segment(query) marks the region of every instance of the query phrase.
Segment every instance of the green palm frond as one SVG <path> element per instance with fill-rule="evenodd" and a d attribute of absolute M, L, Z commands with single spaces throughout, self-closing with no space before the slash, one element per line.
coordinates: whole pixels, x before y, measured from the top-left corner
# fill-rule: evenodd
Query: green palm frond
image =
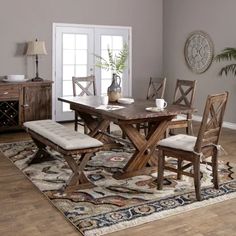
<path fill-rule="evenodd" d="M 221 75 L 225 74 L 227 77 L 228 73 L 232 73 L 235 77 L 236 75 L 236 64 L 231 64 L 229 65 L 228 65 L 224 67 L 220 70 L 219 75 Z"/>
<path fill-rule="evenodd" d="M 112 50 L 108 47 L 107 49 L 109 61 L 109 66 L 111 71 L 114 71 L 115 69 L 115 61 Z"/>
<path fill-rule="evenodd" d="M 126 64 L 125 63 L 128 56 L 128 45 L 126 44 L 125 43 L 122 49 L 119 53 L 116 58 L 116 71 L 119 71 L 117 72 L 122 73 L 126 67 Z"/>
<path fill-rule="evenodd" d="M 98 67 L 105 69 L 109 66 L 109 62 L 105 59 L 99 55 L 95 54 L 94 55 L 96 58 L 96 64 L 94 64 Z"/>
<path fill-rule="evenodd" d="M 117 55 L 114 55 L 113 51 L 108 47 L 107 50 L 108 54 L 108 58 L 107 60 L 102 57 L 98 55 L 94 54 L 96 58 L 96 66 L 106 70 L 108 71 L 112 71 L 112 73 L 116 73 L 118 75 L 122 74 L 124 70 L 126 67 L 126 61 L 128 57 L 129 52 L 128 51 L 128 45 L 125 43 L 122 48 Z"/>
<path fill-rule="evenodd" d="M 236 60 L 236 48 L 231 48 L 229 47 L 224 49 L 223 48 L 222 52 L 215 57 L 214 60 L 218 62 L 223 61 L 227 61 Z M 222 68 L 219 73 L 220 77 L 221 76 L 224 74 L 227 76 L 230 72 L 231 73 L 235 76 L 236 76 L 236 64 L 232 63 L 234 64 L 227 65 Z"/>
<path fill-rule="evenodd" d="M 236 48 L 225 48 L 222 52 L 215 57 L 216 62 L 217 61 L 225 60 L 229 61 L 227 60 L 232 60 L 232 59 L 236 60 Z"/>

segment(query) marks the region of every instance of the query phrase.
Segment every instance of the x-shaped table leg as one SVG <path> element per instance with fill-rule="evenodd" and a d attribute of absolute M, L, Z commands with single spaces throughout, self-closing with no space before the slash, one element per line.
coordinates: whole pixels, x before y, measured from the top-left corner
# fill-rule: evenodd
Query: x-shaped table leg
<path fill-rule="evenodd" d="M 121 146 L 120 144 L 116 143 L 115 143 L 113 139 L 103 134 L 106 133 L 108 126 L 109 128 L 110 122 L 110 121 L 106 119 L 97 119 L 92 116 L 92 115 L 85 113 L 79 112 L 79 116 L 83 119 L 86 125 L 90 130 L 90 131 L 89 135 L 92 137 L 97 139 L 104 143 L 104 149 L 116 148 Z"/>
<path fill-rule="evenodd" d="M 156 148 L 157 143 L 162 137 L 168 126 L 169 121 L 173 118 L 172 116 L 168 116 L 157 122 L 153 124 L 152 128 L 146 137 L 145 137 L 141 134 L 139 132 L 132 124 L 124 124 L 120 123 L 119 125 L 133 144 L 136 150 L 124 168 L 124 172 L 134 172 L 143 169 L 147 164 L 148 163 L 152 164 L 152 163 L 156 162 L 157 157 Z M 122 179 L 122 176 L 117 177 Z"/>

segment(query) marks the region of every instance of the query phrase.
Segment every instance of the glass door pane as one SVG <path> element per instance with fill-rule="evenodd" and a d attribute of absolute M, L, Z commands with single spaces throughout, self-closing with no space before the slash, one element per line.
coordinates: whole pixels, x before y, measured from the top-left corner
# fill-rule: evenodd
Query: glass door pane
<path fill-rule="evenodd" d="M 62 96 L 71 96 L 73 95 L 72 84 L 72 77 L 74 76 L 83 77 L 87 76 L 87 74 L 88 70 L 87 70 L 89 62 L 88 61 L 88 35 L 86 34 L 71 34 L 65 33 L 64 32 L 62 41 L 63 53 L 62 51 L 63 59 L 63 65 L 62 63 L 63 71 L 63 75 Z M 63 102 L 62 112 L 70 112 L 70 109 L 68 104 L 64 103 Z"/>
<path fill-rule="evenodd" d="M 60 121 L 65 120 L 74 120 L 74 114 L 70 109 L 68 104 L 57 101 L 57 98 L 63 96 L 73 96 L 72 83 L 72 76 L 85 77 L 93 72 L 93 57 L 91 57 L 93 50 L 93 29 L 84 29 L 76 28 L 64 27 L 56 32 L 58 42 L 56 62 L 56 105 L 56 120 Z"/>
<path fill-rule="evenodd" d="M 128 29 L 105 29 L 101 28 L 103 29 L 95 29 L 95 53 L 102 56 L 104 59 L 108 60 L 108 48 L 111 50 L 114 56 L 118 54 L 123 47 L 124 43 L 128 43 L 129 33 Z M 104 69 L 96 68 L 95 71 L 95 75 L 97 79 L 98 91 L 101 94 L 106 94 L 107 92 L 107 88 L 111 85 L 112 73 L 111 71 L 108 71 Z M 129 75 L 129 68 L 128 70 L 129 64 L 129 60 L 127 60 L 127 69 L 125 69 L 123 74 L 121 75 L 121 79 L 122 95 L 126 97 L 131 95 L 131 85 Z"/>

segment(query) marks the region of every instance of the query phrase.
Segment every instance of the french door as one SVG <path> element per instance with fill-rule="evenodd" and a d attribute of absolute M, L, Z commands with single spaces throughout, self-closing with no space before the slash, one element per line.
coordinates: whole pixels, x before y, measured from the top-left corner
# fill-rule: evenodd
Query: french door
<path fill-rule="evenodd" d="M 69 120 L 73 120 L 74 116 L 67 104 L 57 101 L 57 98 L 63 96 L 73 96 L 72 87 L 72 76 L 84 77 L 92 74 L 95 75 L 98 94 L 106 94 L 107 88 L 111 83 L 112 76 L 111 72 L 99 68 L 95 66 L 95 54 L 107 58 L 107 48 L 109 47 L 115 53 L 120 51 L 120 50 L 125 42 L 130 46 L 129 40 L 130 30 L 129 28 L 97 26 L 66 25 L 66 24 L 54 24 L 54 51 L 53 55 L 54 61 L 54 84 L 55 84 L 53 109 L 54 111 L 54 119 L 58 121 Z M 130 57 L 127 61 L 127 67 L 122 76 L 122 90 L 123 96 L 131 96 L 131 85 L 130 64 Z M 129 58 L 131 54 L 129 53 Z"/>

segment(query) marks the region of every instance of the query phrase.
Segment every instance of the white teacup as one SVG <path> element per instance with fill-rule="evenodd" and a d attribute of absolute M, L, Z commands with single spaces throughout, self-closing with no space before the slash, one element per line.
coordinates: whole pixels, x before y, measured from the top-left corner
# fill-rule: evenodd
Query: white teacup
<path fill-rule="evenodd" d="M 103 105 L 107 105 L 109 100 L 108 97 L 109 96 L 103 95 L 105 96 L 101 96 L 101 104 Z"/>
<path fill-rule="evenodd" d="M 161 110 L 165 108 L 166 108 L 167 104 L 167 102 L 163 99 L 157 99 L 155 100 L 156 104 L 156 107 Z"/>

